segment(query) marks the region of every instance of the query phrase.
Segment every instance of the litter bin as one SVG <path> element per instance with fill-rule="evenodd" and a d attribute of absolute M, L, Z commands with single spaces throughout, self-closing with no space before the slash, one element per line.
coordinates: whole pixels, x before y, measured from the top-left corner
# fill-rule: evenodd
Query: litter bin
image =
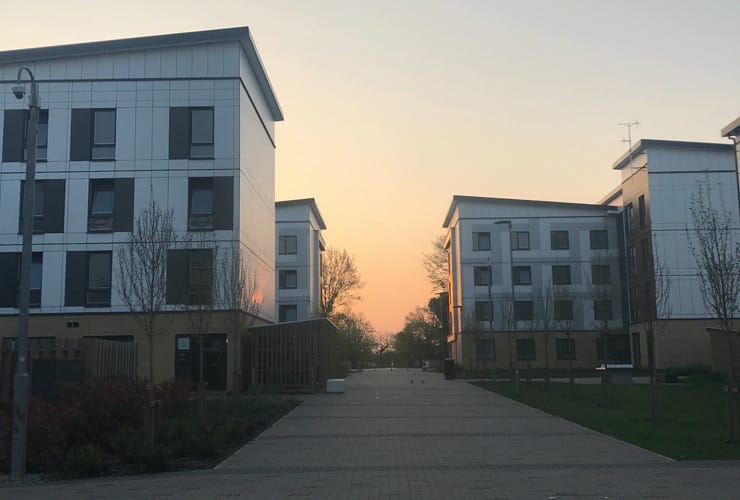
<path fill-rule="evenodd" d="M 444 375 L 445 379 L 454 379 L 456 376 L 456 368 L 454 359 L 444 359 Z"/>

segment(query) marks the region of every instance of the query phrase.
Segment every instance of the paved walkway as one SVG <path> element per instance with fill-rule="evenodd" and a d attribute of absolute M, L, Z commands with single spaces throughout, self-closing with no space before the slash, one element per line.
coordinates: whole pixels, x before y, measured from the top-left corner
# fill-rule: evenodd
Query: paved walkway
<path fill-rule="evenodd" d="M 511 499 L 610 498 L 737 498 L 740 493 L 740 466 L 736 463 L 678 463 L 594 432 L 488 392 L 460 380 L 445 381 L 440 374 L 401 370 L 380 370 L 351 375 L 345 395 L 308 395 L 303 404 L 259 437 L 218 466 L 216 470 L 8 487 L 0 487 L 0 497 L 6 500 L 18 498 L 70 498 L 81 499 L 136 498 L 279 498 L 362 499 L 368 498 L 417 499 L 506 498 Z"/>

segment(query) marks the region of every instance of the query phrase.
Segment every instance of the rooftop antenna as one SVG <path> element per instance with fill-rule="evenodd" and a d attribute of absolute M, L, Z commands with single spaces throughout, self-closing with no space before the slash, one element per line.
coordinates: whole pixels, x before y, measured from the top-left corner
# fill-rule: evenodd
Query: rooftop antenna
<path fill-rule="evenodd" d="M 629 151 L 629 155 L 630 167 L 631 171 L 634 168 L 632 164 L 633 156 L 632 144 L 631 129 L 632 127 L 636 127 L 640 125 L 639 121 L 636 118 L 633 122 L 628 122 L 618 123 L 618 125 L 626 128 L 627 132 L 627 138 L 622 138 L 620 142 L 628 143 Z"/>

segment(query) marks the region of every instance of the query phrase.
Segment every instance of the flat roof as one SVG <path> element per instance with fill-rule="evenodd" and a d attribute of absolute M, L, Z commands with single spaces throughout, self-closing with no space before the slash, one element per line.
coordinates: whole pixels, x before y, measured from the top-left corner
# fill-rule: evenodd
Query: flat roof
<path fill-rule="evenodd" d="M 610 205 L 611 202 L 620 197 L 623 193 L 621 184 L 619 185 L 602 198 L 598 203 L 600 205 Z"/>
<path fill-rule="evenodd" d="M 253 41 L 248 26 L 229 28 L 139 37 L 72 44 L 12 50 L 0 52 L 0 65 L 11 64 L 27 64 L 32 62 L 59 58 L 80 57 L 111 54 L 136 50 L 147 50 L 179 47 L 221 42 L 238 41 L 246 55 L 275 120 L 281 122 L 284 118 L 278 101 Z"/>
<path fill-rule="evenodd" d="M 569 202 L 550 201 L 507 198 L 454 195 L 443 224 L 443 227 L 448 227 L 457 204 L 461 202 L 490 203 L 505 203 L 517 205 L 526 205 L 544 207 L 567 207 L 593 209 L 597 209 L 601 211 L 608 210 L 614 210 L 616 214 L 616 207 L 607 205 Z"/>
<path fill-rule="evenodd" d="M 720 133 L 723 137 L 727 137 L 736 136 L 740 135 L 740 116 L 733 121 L 722 129 Z"/>
<path fill-rule="evenodd" d="M 290 200 L 279 201 L 275 202 L 276 209 L 280 207 L 301 206 L 307 206 L 313 211 L 319 225 L 320 229 L 326 230 L 326 226 L 314 198 L 306 198 L 302 199 Z"/>
<path fill-rule="evenodd" d="M 729 144 L 721 143 L 700 142 L 650 139 L 641 139 L 636 143 L 631 152 L 627 151 L 618 158 L 611 167 L 615 170 L 620 170 L 629 164 L 630 158 L 641 154 L 647 147 L 658 146 L 671 147 L 684 149 L 713 150 L 732 150 L 733 146 Z"/>

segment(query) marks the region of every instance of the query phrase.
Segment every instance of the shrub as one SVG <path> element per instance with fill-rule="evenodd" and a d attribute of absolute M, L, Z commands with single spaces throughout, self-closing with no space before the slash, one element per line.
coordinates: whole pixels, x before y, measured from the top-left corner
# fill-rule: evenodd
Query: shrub
<path fill-rule="evenodd" d="M 186 403 L 190 397 L 191 393 L 191 382 L 183 380 L 168 380 L 154 387 L 154 399 L 160 401 L 160 416 L 167 418 L 172 417 L 181 413 L 184 409 Z"/>
<path fill-rule="evenodd" d="M 63 463 L 60 473 L 61 477 L 74 478 L 100 475 L 108 471 L 108 463 L 107 458 L 100 448 L 92 444 L 88 444 L 81 447 L 70 450 L 67 454 L 66 459 Z"/>

